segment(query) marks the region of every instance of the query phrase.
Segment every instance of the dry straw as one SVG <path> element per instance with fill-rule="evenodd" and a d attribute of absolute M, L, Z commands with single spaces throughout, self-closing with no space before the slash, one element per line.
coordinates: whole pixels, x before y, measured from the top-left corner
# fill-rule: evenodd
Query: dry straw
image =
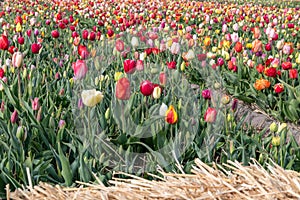
<path fill-rule="evenodd" d="M 129 199 L 206 199 L 261 199 L 300 199 L 300 174 L 294 171 L 285 170 L 275 164 L 269 165 L 267 171 L 255 161 L 250 165 L 246 167 L 237 162 L 228 162 L 228 164 L 208 166 L 197 158 L 191 174 L 174 174 L 161 172 L 163 179 L 153 175 L 158 181 L 151 181 L 131 175 L 122 173 L 115 173 L 128 176 L 130 179 L 122 179 L 114 177 L 110 182 L 111 187 L 106 187 L 102 184 L 77 183 L 81 186 L 77 188 L 64 188 L 59 186 L 55 186 L 45 183 L 41 183 L 33 188 L 28 187 L 25 191 L 20 189 L 10 193 L 8 188 L 7 195 L 8 199 L 30 199 L 57 200 L 74 199 L 78 200 L 101 199 L 116 199 L 120 200 Z"/>

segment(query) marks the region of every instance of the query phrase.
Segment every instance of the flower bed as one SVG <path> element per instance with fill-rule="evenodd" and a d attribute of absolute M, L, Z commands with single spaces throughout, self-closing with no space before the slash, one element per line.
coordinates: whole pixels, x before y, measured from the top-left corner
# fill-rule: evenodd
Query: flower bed
<path fill-rule="evenodd" d="M 229 1 L 225 3 L 192 1 L 108 1 L 56 1 L 40 0 L 36 1 L 1 1 L 0 20 L 1 28 L 0 45 L 1 52 L 0 85 L 0 153 L 0 194 L 5 197 L 4 186 L 8 184 L 14 189 L 31 184 L 35 185 L 42 181 L 67 186 L 75 186 L 75 181 L 94 182 L 99 179 L 107 185 L 114 171 L 122 171 L 149 179 L 147 172 L 156 173 L 157 165 L 169 172 L 178 171 L 177 165 L 182 165 L 184 173 L 190 173 L 195 157 L 206 163 L 224 163 L 235 160 L 248 165 L 252 157 L 265 167 L 272 160 L 285 169 L 299 170 L 300 155 L 299 144 L 288 127 L 299 128 L 299 98 L 300 90 L 298 74 L 300 60 L 299 25 L 299 7 L 297 2 L 237 2 Z M 247 112 L 253 112 L 240 105 L 256 108 L 272 121 L 259 128 L 247 119 Z"/>

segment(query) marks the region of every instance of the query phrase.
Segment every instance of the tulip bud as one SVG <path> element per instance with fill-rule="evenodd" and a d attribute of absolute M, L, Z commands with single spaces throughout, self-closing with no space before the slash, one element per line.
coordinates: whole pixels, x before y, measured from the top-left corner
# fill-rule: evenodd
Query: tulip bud
<path fill-rule="evenodd" d="M 107 108 L 106 112 L 105 113 L 105 119 L 108 120 L 110 116 L 110 108 Z"/>
<path fill-rule="evenodd" d="M 41 121 L 42 117 L 42 106 L 40 106 L 40 107 L 37 114 L 36 120 L 39 122 Z"/>
<path fill-rule="evenodd" d="M 58 125 L 59 129 L 63 129 L 66 125 L 66 124 L 65 120 L 60 120 Z"/>
<path fill-rule="evenodd" d="M 27 136 L 27 132 L 25 127 L 21 126 L 20 125 L 17 129 L 16 136 L 21 142 L 24 142 L 26 140 Z"/>
<path fill-rule="evenodd" d="M 13 54 L 12 61 L 13 66 L 18 68 L 22 66 L 23 62 L 23 54 L 20 52 L 16 52 Z"/>
<path fill-rule="evenodd" d="M 204 115 L 204 120 L 209 123 L 214 123 L 216 119 L 217 113 L 216 109 L 214 108 L 209 107 L 206 111 Z"/>
<path fill-rule="evenodd" d="M 273 135 L 272 140 L 271 142 L 274 147 L 275 145 L 275 147 L 280 145 L 280 136 L 274 136 Z"/>
<path fill-rule="evenodd" d="M 276 123 L 274 121 L 270 126 L 270 131 L 274 133 L 278 130 L 278 127 Z"/>
<path fill-rule="evenodd" d="M 279 134 L 284 130 L 287 128 L 287 124 L 285 123 L 283 123 L 279 125 L 277 132 Z"/>
<path fill-rule="evenodd" d="M 18 118 L 18 113 L 15 109 L 14 112 L 12 114 L 10 119 L 11 123 L 14 123 L 12 124 L 16 123 L 16 122 Z"/>
<path fill-rule="evenodd" d="M 226 105 L 227 104 L 230 102 L 230 97 L 228 95 L 224 95 L 221 100 L 222 104 Z"/>

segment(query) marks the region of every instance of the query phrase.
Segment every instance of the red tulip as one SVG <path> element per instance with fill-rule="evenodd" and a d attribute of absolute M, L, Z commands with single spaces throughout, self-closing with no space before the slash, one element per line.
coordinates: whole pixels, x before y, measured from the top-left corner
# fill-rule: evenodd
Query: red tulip
<path fill-rule="evenodd" d="M 265 76 L 266 75 L 269 77 L 276 77 L 277 76 L 277 72 L 276 68 L 272 67 L 268 67 L 270 68 L 266 68 L 264 74 L 265 72 Z"/>
<path fill-rule="evenodd" d="M 4 35 L 3 34 L 0 38 L 0 49 L 5 50 L 7 50 L 9 47 L 9 43 L 8 38 Z"/>
<path fill-rule="evenodd" d="M 82 45 L 79 45 L 78 48 L 78 52 L 79 56 L 83 59 L 86 59 L 88 57 L 89 53 L 86 46 Z"/>
<path fill-rule="evenodd" d="M 74 75 L 76 79 L 80 79 L 84 78 L 88 70 L 88 68 L 85 62 L 86 61 L 80 60 L 78 60 L 74 63 L 72 63 L 72 68 L 74 71 Z"/>
<path fill-rule="evenodd" d="M 236 42 L 235 47 L 235 51 L 239 53 L 240 52 L 242 51 L 243 47 L 241 42 Z"/>
<path fill-rule="evenodd" d="M 170 61 L 172 62 L 167 62 L 168 69 L 176 69 L 176 63 L 177 65 L 176 61 Z"/>
<path fill-rule="evenodd" d="M 130 74 L 134 73 L 136 69 L 136 62 L 133 60 L 126 59 L 125 61 L 124 59 L 123 65 L 125 73 Z"/>
<path fill-rule="evenodd" d="M 290 62 L 283 62 L 281 66 L 282 66 L 282 69 L 287 70 L 291 69 L 292 67 L 292 63 Z"/>
<path fill-rule="evenodd" d="M 211 91 L 208 89 L 206 89 L 202 91 L 202 97 L 205 99 L 211 99 Z"/>
<path fill-rule="evenodd" d="M 114 31 L 112 29 L 108 29 L 107 31 L 107 35 L 110 37 L 112 37 L 114 35 Z"/>
<path fill-rule="evenodd" d="M 178 117 L 177 113 L 172 105 L 171 104 L 166 112 L 166 116 L 165 119 L 167 123 L 172 124 L 173 124 L 177 123 L 178 119 Z"/>
<path fill-rule="evenodd" d="M 154 89 L 153 83 L 148 80 L 144 80 L 146 81 L 142 81 L 142 83 L 140 85 L 140 89 L 141 93 L 145 96 L 150 96 L 152 93 Z"/>
<path fill-rule="evenodd" d="M 85 40 L 89 39 L 88 38 L 89 32 L 87 30 L 83 30 L 82 34 L 82 38 Z"/>
<path fill-rule="evenodd" d="M 65 29 L 66 28 L 66 24 L 62 22 L 59 23 L 59 28 L 61 29 Z"/>
<path fill-rule="evenodd" d="M 57 30 L 53 30 L 51 33 L 52 37 L 54 38 L 58 38 L 59 36 L 59 32 Z"/>
<path fill-rule="evenodd" d="M 75 31 L 73 32 L 72 33 L 72 38 L 80 37 L 79 36 L 79 34 Z"/>
<path fill-rule="evenodd" d="M 267 51 L 271 51 L 272 47 L 270 43 L 267 43 L 265 46 L 265 50 Z"/>
<path fill-rule="evenodd" d="M 31 50 L 33 54 L 38 54 L 41 47 L 41 45 L 36 43 L 33 43 L 31 46 Z"/>
<path fill-rule="evenodd" d="M 70 26 L 70 29 L 73 33 L 75 30 L 75 26 L 71 25 L 73 26 Z"/>
<path fill-rule="evenodd" d="M 290 69 L 289 72 L 289 77 L 292 79 L 297 79 L 298 77 L 298 70 L 296 69 Z"/>
<path fill-rule="evenodd" d="M 292 23 L 288 23 L 288 28 L 292 29 L 293 27 L 294 29 L 294 24 Z"/>
<path fill-rule="evenodd" d="M 9 53 L 12 54 L 16 51 L 19 50 L 13 46 L 10 46 L 8 49 Z"/>
<path fill-rule="evenodd" d="M 31 37 L 32 31 L 31 29 L 30 29 L 26 31 L 27 36 L 30 37 Z"/>
<path fill-rule="evenodd" d="M 256 71 L 257 69 L 258 73 L 262 73 L 264 70 L 265 68 L 266 67 L 261 64 L 260 64 L 256 66 Z"/>
<path fill-rule="evenodd" d="M 19 22 L 22 26 L 22 24 L 23 20 L 22 20 L 21 16 L 16 16 L 15 21 L 16 26 Z"/>
<path fill-rule="evenodd" d="M 89 38 L 88 36 L 89 40 L 94 41 L 96 37 L 96 35 L 94 31 L 91 31 L 89 34 Z"/>
<path fill-rule="evenodd" d="M 222 58 L 218 58 L 217 61 L 217 65 L 220 66 L 224 65 L 224 59 Z"/>
<path fill-rule="evenodd" d="M 25 44 L 24 43 L 24 37 L 19 37 L 18 39 L 18 43 L 21 45 Z"/>
<path fill-rule="evenodd" d="M 0 68 L 0 78 L 1 80 L 4 76 L 5 72 L 4 72 L 3 68 Z"/>
<path fill-rule="evenodd" d="M 130 83 L 128 79 L 124 77 L 119 79 L 116 85 L 116 98 L 120 99 L 121 100 L 128 100 L 130 98 L 131 92 L 130 87 Z"/>
<path fill-rule="evenodd" d="M 278 83 L 274 85 L 274 89 L 275 93 L 278 93 L 276 94 L 283 92 L 284 90 L 284 85 L 282 83 Z"/>
<path fill-rule="evenodd" d="M 209 123 L 211 123 L 215 122 L 217 114 L 217 112 L 215 108 L 213 108 L 209 107 L 206 111 L 204 115 L 204 120 Z"/>

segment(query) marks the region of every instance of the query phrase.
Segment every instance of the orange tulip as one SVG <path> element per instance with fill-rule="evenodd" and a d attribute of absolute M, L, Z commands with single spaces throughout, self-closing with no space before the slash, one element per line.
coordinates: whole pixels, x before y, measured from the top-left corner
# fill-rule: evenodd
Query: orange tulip
<path fill-rule="evenodd" d="M 206 36 L 204 40 L 204 44 L 205 46 L 209 46 L 211 44 L 211 40 L 209 36 Z"/>
<path fill-rule="evenodd" d="M 261 33 L 259 28 L 257 27 L 255 27 L 253 31 L 254 33 L 254 37 L 255 39 L 259 39 L 261 37 Z"/>
<path fill-rule="evenodd" d="M 257 39 L 253 41 L 252 44 L 252 51 L 255 53 L 262 50 L 262 42 L 259 40 Z"/>
<path fill-rule="evenodd" d="M 254 84 L 254 88 L 259 91 L 265 89 L 269 88 L 271 84 L 270 81 L 269 81 L 265 79 L 258 79 L 260 80 L 256 80 L 256 82 Z"/>

